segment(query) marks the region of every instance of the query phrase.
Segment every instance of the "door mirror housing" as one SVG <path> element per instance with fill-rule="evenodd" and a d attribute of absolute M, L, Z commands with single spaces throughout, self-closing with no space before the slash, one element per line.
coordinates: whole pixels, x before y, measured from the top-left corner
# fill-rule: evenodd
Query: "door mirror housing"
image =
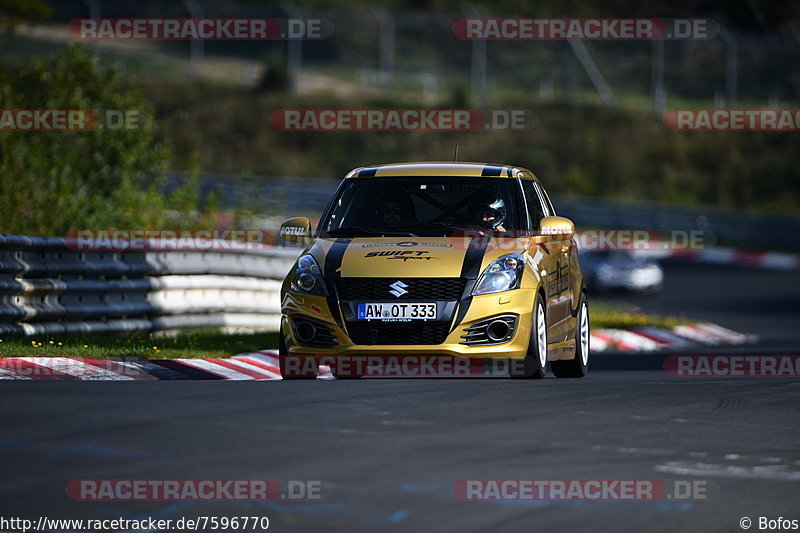
<path fill-rule="evenodd" d="M 540 226 L 540 231 L 542 235 L 558 235 L 571 238 L 575 233 L 575 227 L 573 222 L 567 218 L 555 216 L 549 216 L 541 219 Z"/>
<path fill-rule="evenodd" d="M 296 217 L 287 220 L 280 225 L 280 234 L 283 239 L 288 242 L 309 243 L 311 239 L 311 224 L 308 218 L 304 217 Z"/>

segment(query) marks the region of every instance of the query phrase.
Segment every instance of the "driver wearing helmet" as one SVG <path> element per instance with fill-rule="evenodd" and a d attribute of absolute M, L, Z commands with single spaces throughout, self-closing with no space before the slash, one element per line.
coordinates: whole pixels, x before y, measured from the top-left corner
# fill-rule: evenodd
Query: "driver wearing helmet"
<path fill-rule="evenodd" d="M 469 221 L 478 225 L 497 231 L 505 232 L 503 225 L 506 215 L 505 202 L 500 198 L 487 201 L 475 202 L 470 204 L 468 210 L 468 215 Z"/>
<path fill-rule="evenodd" d="M 415 220 L 413 203 L 409 195 L 400 189 L 395 191 L 390 191 L 376 202 L 378 206 L 377 212 L 379 223 L 384 228 L 406 224 Z"/>

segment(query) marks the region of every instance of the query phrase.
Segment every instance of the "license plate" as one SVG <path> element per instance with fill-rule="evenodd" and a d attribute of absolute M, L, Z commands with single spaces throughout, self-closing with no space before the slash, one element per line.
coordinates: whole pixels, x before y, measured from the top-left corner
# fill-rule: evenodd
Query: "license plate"
<path fill-rule="evenodd" d="M 437 307 L 436 303 L 397 303 L 390 302 L 386 303 L 364 303 L 358 304 L 358 319 L 373 320 L 435 320 L 437 317 Z"/>

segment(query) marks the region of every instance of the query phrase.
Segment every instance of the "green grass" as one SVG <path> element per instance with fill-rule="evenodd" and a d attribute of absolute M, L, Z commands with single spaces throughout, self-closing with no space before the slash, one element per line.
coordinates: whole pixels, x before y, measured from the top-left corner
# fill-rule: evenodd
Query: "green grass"
<path fill-rule="evenodd" d="M 38 336 L 26 337 L 0 337 L 0 357 L 19 357 L 23 356 L 46 357 L 82 357 L 100 359 L 116 359 L 137 360 L 171 358 L 226 357 L 241 353 L 278 347 L 277 333 L 254 333 L 229 335 L 215 330 L 186 331 L 174 337 L 159 337 L 148 334 L 137 334 L 126 336 L 116 336 L 95 334 Z"/>
<path fill-rule="evenodd" d="M 684 317 L 664 316 L 642 313 L 628 306 L 601 300 L 590 302 L 590 329 L 597 329 L 610 328 L 623 329 L 640 326 L 648 326 L 670 328 L 677 325 L 691 323 L 692 321 Z"/>

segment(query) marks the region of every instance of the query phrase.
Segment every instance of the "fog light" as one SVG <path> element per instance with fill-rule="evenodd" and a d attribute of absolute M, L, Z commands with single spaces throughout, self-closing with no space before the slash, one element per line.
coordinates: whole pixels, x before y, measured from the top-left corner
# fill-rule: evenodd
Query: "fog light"
<path fill-rule="evenodd" d="M 465 335 L 460 336 L 464 340 L 459 343 L 470 346 L 484 346 L 502 344 L 510 341 L 514 334 L 517 322 L 518 315 L 502 315 L 485 319 L 474 323 L 469 327 L 464 329 Z"/>
<path fill-rule="evenodd" d="M 298 322 L 295 328 L 295 334 L 298 340 L 302 342 L 309 342 L 313 340 L 316 334 L 316 327 L 310 322 L 302 321 L 298 321 Z"/>
<path fill-rule="evenodd" d="M 506 338 L 510 332 L 509 324 L 505 321 L 501 320 L 495 320 L 488 325 L 486 330 L 488 338 L 494 341 L 500 341 Z"/>

